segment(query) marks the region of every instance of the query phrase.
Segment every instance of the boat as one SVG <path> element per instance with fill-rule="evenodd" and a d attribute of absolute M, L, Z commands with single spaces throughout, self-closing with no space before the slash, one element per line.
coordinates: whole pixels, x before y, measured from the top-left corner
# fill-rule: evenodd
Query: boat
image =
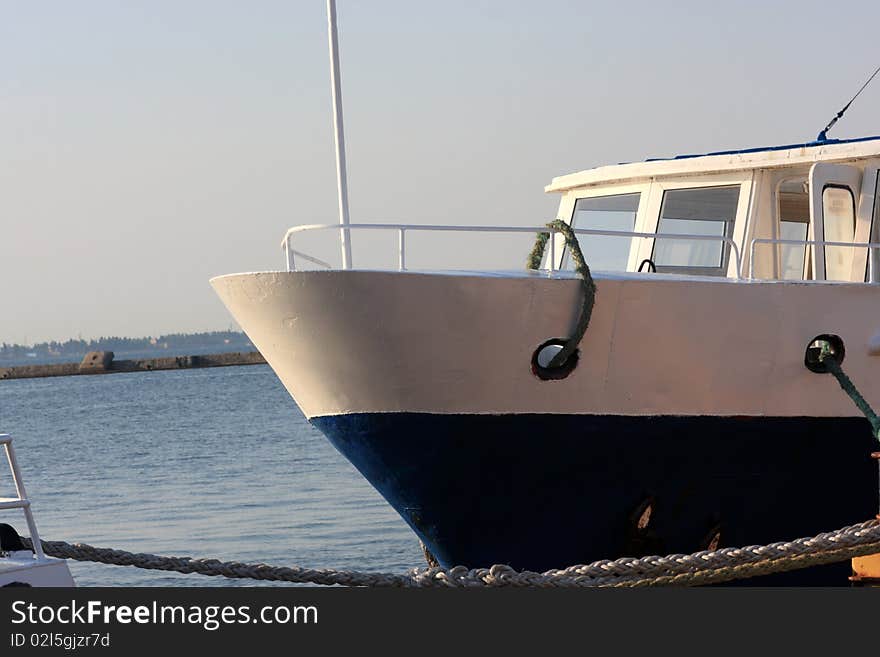
<path fill-rule="evenodd" d="M 26 544 L 13 526 L 6 523 L 0 523 L 0 587 L 73 587 L 75 585 L 66 560 L 47 557 L 44 553 L 32 512 L 31 502 L 26 493 L 11 437 L 7 434 L 0 434 L 0 443 L 3 447 L 13 480 L 16 495 L 12 497 L 0 498 L 0 510 L 22 510 L 29 532 L 30 542 Z"/>
<path fill-rule="evenodd" d="M 831 377 L 806 367 L 817 340 L 832 340 L 838 358 L 867 399 L 880 400 L 877 336 L 880 325 L 880 136 L 693 155 L 601 167 L 555 178 L 544 190 L 560 196 L 558 218 L 575 229 L 597 289 L 591 321 L 576 354 L 560 372 L 547 371 L 548 350 L 570 336 L 582 306 L 581 282 L 559 231 L 548 242 L 539 271 L 414 271 L 406 260 L 406 235 L 416 231 L 549 231 L 545 226 L 433 226 L 398 224 L 305 225 L 292 228 L 284 237 L 285 270 L 224 275 L 211 280 L 214 289 L 308 418 L 392 505 L 444 567 L 502 564 L 538 571 L 622 556 L 693 552 L 711 547 L 761 544 L 811 535 L 872 518 L 877 511 L 878 473 L 870 452 L 877 447 L 869 423 Z M 297 237 L 314 230 L 395 232 L 400 236 L 399 267 L 391 271 L 346 268 L 301 270 L 303 253 L 294 248 Z M 849 573 L 848 563 L 812 569 L 806 583 L 841 583 Z"/>
<path fill-rule="evenodd" d="M 340 224 L 294 226 L 283 236 L 284 270 L 217 276 L 210 283 L 307 417 L 399 513 L 442 567 L 506 564 L 520 570 L 542 571 L 605 559 L 762 544 L 804 537 L 870 519 L 876 513 L 878 479 L 872 426 L 828 373 L 832 362 L 845 369 L 867 399 L 880 400 L 880 137 L 833 139 L 827 135 L 880 69 L 814 140 L 796 144 L 696 154 L 598 167 L 556 177 L 544 190 L 559 197 L 557 223 L 532 226 L 353 224 L 349 219 L 335 1 L 327 0 Z M 534 233 L 538 240 L 527 268 L 515 271 L 417 269 L 408 256 L 408 235 L 450 233 Z M 353 234 L 386 230 L 397 236 L 397 266 L 387 270 L 353 267 Z M 852 573 L 847 562 L 774 577 L 773 583 L 840 584 Z M 303 250 L 303 234 L 339 231 L 341 267 Z"/>

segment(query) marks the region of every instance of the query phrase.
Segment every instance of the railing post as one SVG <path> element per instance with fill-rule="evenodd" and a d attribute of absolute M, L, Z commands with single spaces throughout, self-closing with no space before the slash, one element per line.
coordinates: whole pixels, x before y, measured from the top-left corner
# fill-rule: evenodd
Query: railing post
<path fill-rule="evenodd" d="M 399 271 L 405 271 L 406 267 L 405 248 L 406 248 L 405 233 L 406 232 L 404 228 L 399 228 Z"/>
<path fill-rule="evenodd" d="M 294 257 L 292 251 L 290 247 L 290 236 L 289 234 L 285 237 L 284 246 L 287 272 L 291 272 L 295 271 Z"/>
<path fill-rule="evenodd" d="M 742 255 L 735 241 L 731 238 L 726 238 L 725 242 L 729 243 L 733 256 L 737 278 L 738 280 L 742 280 Z"/>
<path fill-rule="evenodd" d="M 32 549 L 34 550 L 37 561 L 45 561 L 46 559 L 35 523 L 30 505 L 17 462 L 14 450 L 10 441 L 4 444 L 7 460 L 13 477 L 17 495 L 21 500 L 28 500 L 28 504 L 22 509 L 24 513 L 26 522 L 32 541 Z"/>
<path fill-rule="evenodd" d="M 749 249 L 749 279 L 754 281 L 754 265 L 756 249 L 756 245 L 757 243 L 755 239 L 752 239 Z"/>
<path fill-rule="evenodd" d="M 549 252 L 549 266 L 548 268 L 551 273 L 555 270 L 555 260 L 556 256 L 555 251 L 555 238 L 556 234 L 555 230 L 551 230 L 549 240 L 550 245 Z"/>

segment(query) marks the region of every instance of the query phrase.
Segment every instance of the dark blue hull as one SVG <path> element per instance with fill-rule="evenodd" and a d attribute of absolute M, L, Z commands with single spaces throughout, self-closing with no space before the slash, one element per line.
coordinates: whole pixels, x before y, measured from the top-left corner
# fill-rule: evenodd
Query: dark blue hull
<path fill-rule="evenodd" d="M 480 567 L 500 563 L 522 569 L 541 571 L 610 558 L 699 551 L 718 536 L 721 547 L 768 543 L 810 535 L 870 519 L 877 513 L 878 473 L 870 454 L 876 447 L 867 420 L 856 418 L 648 417 L 565 415 L 449 415 L 390 413 L 318 417 L 312 420 L 403 517 L 444 566 Z M 845 585 L 851 568 L 846 563 L 761 579 L 761 584 Z M 646 528 L 636 526 L 646 503 L 653 508 Z"/>

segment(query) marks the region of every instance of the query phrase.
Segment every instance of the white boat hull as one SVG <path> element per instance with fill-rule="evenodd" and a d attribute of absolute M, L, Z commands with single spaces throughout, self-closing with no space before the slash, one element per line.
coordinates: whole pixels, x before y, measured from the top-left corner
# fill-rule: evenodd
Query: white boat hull
<path fill-rule="evenodd" d="M 580 364 L 565 381 L 541 381 L 529 367 L 535 349 L 549 338 L 568 336 L 581 306 L 579 281 L 552 279 L 540 275 L 494 276 L 347 271 L 343 272 L 251 273 L 217 277 L 211 282 L 226 306 L 268 361 L 307 417 L 354 413 L 398 412 L 496 414 L 538 413 L 693 416 L 852 417 L 860 414 L 830 376 L 813 374 L 803 366 L 807 343 L 820 334 L 838 334 L 846 345 L 845 369 L 868 399 L 880 399 L 880 358 L 870 356 L 871 342 L 880 329 L 880 286 L 739 281 L 633 276 L 595 277 L 598 290 L 592 320 L 580 347 Z"/>

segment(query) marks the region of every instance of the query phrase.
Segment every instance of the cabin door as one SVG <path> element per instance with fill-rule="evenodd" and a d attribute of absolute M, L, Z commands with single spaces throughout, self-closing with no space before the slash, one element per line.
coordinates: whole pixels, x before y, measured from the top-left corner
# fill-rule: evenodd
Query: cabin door
<path fill-rule="evenodd" d="M 880 166 L 867 166 L 864 173 L 858 211 L 855 241 L 859 243 L 877 243 L 880 238 L 880 178 Z M 871 249 L 859 248 L 854 250 L 851 280 L 858 281 L 876 282 L 880 281 L 880 249 Z"/>
<path fill-rule="evenodd" d="M 811 169 L 809 178 L 810 190 L 810 223 L 809 240 L 820 242 L 811 246 L 813 280 L 852 281 L 854 247 L 824 245 L 823 242 L 841 242 L 850 243 L 855 242 L 857 209 L 861 191 L 862 173 L 858 167 L 817 162 Z"/>

